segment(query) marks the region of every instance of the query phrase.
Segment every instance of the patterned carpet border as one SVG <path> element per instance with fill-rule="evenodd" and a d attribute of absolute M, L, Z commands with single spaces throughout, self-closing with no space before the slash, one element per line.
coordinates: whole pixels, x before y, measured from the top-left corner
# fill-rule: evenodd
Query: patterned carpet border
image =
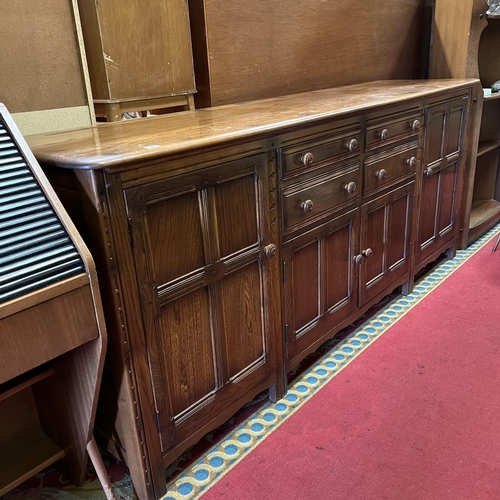
<path fill-rule="evenodd" d="M 286 396 L 276 403 L 268 403 L 244 422 L 223 440 L 206 453 L 181 475 L 169 484 L 167 493 L 161 500 L 193 500 L 198 498 L 236 465 L 261 442 L 290 417 L 318 391 L 358 356 L 391 326 L 400 319 L 471 257 L 491 240 L 500 229 L 499 224 L 465 250 L 459 251 L 454 259 L 445 261 L 415 284 L 413 292 L 407 296 L 401 296 L 390 303 L 381 311 L 362 325 L 289 386 Z"/>

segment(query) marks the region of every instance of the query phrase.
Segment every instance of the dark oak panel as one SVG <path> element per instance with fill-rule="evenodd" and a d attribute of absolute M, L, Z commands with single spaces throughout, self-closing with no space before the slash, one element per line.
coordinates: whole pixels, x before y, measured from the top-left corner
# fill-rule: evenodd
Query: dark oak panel
<path fill-rule="evenodd" d="M 222 315 L 228 364 L 229 377 L 232 379 L 259 360 L 264 362 L 265 348 L 267 341 L 264 329 L 260 292 L 261 288 L 261 277 L 258 263 L 254 263 L 231 274 L 221 281 L 222 309 Z"/>
<path fill-rule="evenodd" d="M 184 411 L 216 389 L 217 385 L 215 374 L 215 349 L 212 338 L 210 303 L 207 288 L 202 288 L 163 307 L 161 311 L 159 341 L 168 388 L 174 418 L 178 418 Z M 156 387 L 156 391 L 161 395 L 164 391 L 163 387 Z"/>
<path fill-rule="evenodd" d="M 258 239 L 257 214 L 257 204 L 255 186 L 255 180 L 252 174 L 247 176 L 225 183 L 215 188 L 216 211 L 217 217 L 217 227 L 219 238 L 220 255 L 222 257 L 230 255 L 253 244 L 257 243 Z"/>
<path fill-rule="evenodd" d="M 205 265 L 202 232 L 202 224 L 198 197 L 198 193 L 190 193 L 182 196 L 147 205 L 147 218 L 148 226 L 155 229 L 149 231 L 155 278 L 158 285 L 164 284 L 174 279 L 201 268 Z M 165 266 L 166 261 L 169 265 Z"/>

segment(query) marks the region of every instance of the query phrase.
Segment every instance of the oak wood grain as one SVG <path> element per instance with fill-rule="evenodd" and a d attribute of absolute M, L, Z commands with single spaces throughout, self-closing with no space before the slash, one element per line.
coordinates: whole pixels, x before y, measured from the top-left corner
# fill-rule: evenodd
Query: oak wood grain
<path fill-rule="evenodd" d="M 121 171 L 138 162 L 163 159 L 191 151 L 220 147 L 238 141 L 248 140 L 261 136 L 271 136 L 276 133 L 299 128 L 320 121 L 351 116 L 360 111 L 366 112 L 390 104 L 395 105 L 412 100 L 423 99 L 453 90 L 466 89 L 471 83 L 470 79 L 456 80 L 426 81 L 382 81 L 261 100 L 252 102 L 184 112 L 174 115 L 164 115 L 143 120 L 104 124 L 94 127 L 61 133 L 45 134 L 29 137 L 29 144 L 39 161 L 49 165 L 76 168 L 96 168 L 115 167 Z"/>

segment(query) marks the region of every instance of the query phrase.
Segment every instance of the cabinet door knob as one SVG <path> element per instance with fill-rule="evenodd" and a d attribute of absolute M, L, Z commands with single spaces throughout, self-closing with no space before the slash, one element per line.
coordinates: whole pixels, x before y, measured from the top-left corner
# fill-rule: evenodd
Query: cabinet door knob
<path fill-rule="evenodd" d="M 314 155 L 310 152 L 306 152 L 301 158 L 301 162 L 304 166 L 308 166 L 312 164 L 314 161 Z"/>
<path fill-rule="evenodd" d="M 412 157 L 406 160 L 406 164 L 412 168 L 414 168 L 416 166 L 417 162 L 417 158 L 416 157 Z"/>
<path fill-rule="evenodd" d="M 272 244 L 268 244 L 264 249 L 265 254 L 269 257 L 271 257 L 275 256 L 277 252 L 277 248 L 276 245 Z"/>
<path fill-rule="evenodd" d="M 350 182 L 344 186 L 344 190 L 349 194 L 353 194 L 356 191 L 357 187 L 355 183 L 356 182 Z"/>
<path fill-rule="evenodd" d="M 362 251 L 362 256 L 366 258 L 367 259 L 371 258 L 373 254 L 373 250 L 370 248 L 368 248 Z"/>
<path fill-rule="evenodd" d="M 387 173 L 385 169 L 380 169 L 382 170 L 376 171 L 375 175 L 378 179 L 382 180 L 386 178 Z"/>
<path fill-rule="evenodd" d="M 312 200 L 307 200 L 301 203 L 301 209 L 306 213 L 308 213 L 312 211 L 314 206 L 314 204 Z"/>
<path fill-rule="evenodd" d="M 384 129 L 379 133 L 379 137 L 384 141 L 386 141 L 389 137 L 389 131 L 388 129 Z"/>
<path fill-rule="evenodd" d="M 425 171 L 425 175 L 428 177 L 432 176 L 434 172 L 432 168 L 433 167 L 428 167 Z"/>
<path fill-rule="evenodd" d="M 354 259 L 355 264 L 359 265 L 363 262 L 364 258 L 365 257 L 361 254 L 359 254 L 355 256 Z"/>
<path fill-rule="evenodd" d="M 414 121 L 410 123 L 410 126 L 413 131 L 418 131 L 420 128 L 420 121 L 418 120 L 414 120 Z"/>
<path fill-rule="evenodd" d="M 350 139 L 346 144 L 346 148 L 350 151 L 352 152 L 358 150 L 359 148 L 359 141 L 358 143 L 357 139 Z"/>

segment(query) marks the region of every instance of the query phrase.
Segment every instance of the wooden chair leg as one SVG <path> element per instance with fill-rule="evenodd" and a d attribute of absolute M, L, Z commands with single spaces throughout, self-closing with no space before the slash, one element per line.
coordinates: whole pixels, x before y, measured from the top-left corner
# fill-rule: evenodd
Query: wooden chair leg
<path fill-rule="evenodd" d="M 106 496 L 107 500 L 116 500 L 115 495 L 101 456 L 94 438 L 92 437 L 91 441 L 87 445 L 87 451 L 89 454 L 92 463 L 99 479 L 101 483 Z"/>
<path fill-rule="evenodd" d="M 496 240 L 494 245 L 493 247 L 493 251 L 494 253 L 497 249 L 500 243 L 500 233 L 499 233 Z"/>

